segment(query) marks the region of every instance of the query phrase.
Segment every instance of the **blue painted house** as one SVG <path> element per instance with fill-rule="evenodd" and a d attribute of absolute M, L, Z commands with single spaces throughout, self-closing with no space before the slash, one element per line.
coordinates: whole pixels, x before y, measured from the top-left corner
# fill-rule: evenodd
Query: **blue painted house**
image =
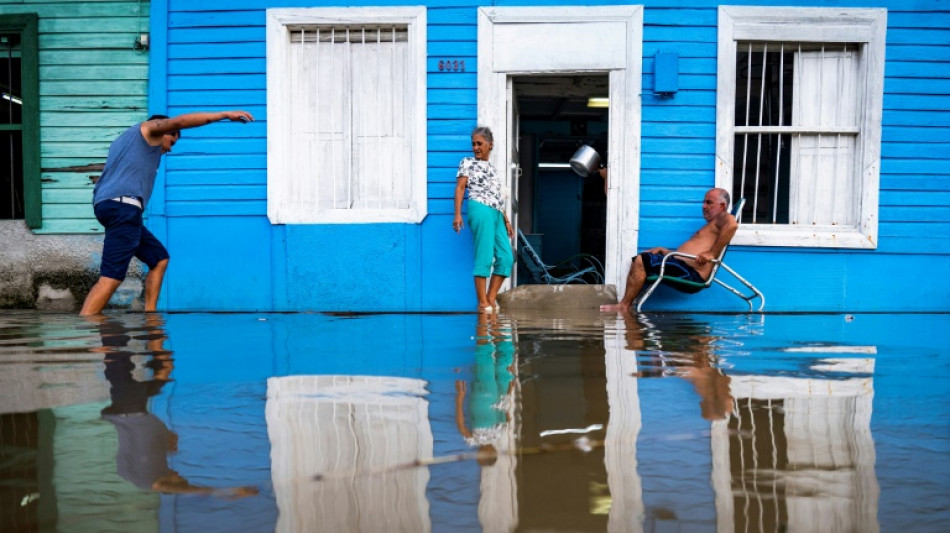
<path fill-rule="evenodd" d="M 195 110 L 242 108 L 259 119 L 248 125 L 221 123 L 188 132 L 164 162 L 148 212 L 149 225 L 168 245 L 172 258 L 161 303 L 169 310 L 459 311 L 473 309 L 470 235 L 451 230 L 457 161 L 470 153 L 469 132 L 480 123 L 496 133 L 492 161 L 504 176 L 511 216 L 551 262 L 580 251 L 603 258 L 608 282 L 621 287 L 632 256 L 642 249 L 681 243 L 702 223 L 700 205 L 705 190 L 716 185 L 748 200 L 727 261 L 768 295 L 767 311 L 950 311 L 950 142 L 950 6 L 939 0 L 800 0 L 795 7 L 768 0 L 734 2 L 649 0 L 639 4 L 548 2 L 475 4 L 462 0 L 431 0 L 422 5 L 356 1 L 344 6 L 311 1 L 221 0 L 152 0 L 149 109 L 174 115 Z M 692 297 L 663 290 L 647 304 L 652 309 L 742 311 L 743 303 L 716 287 Z M 595 146 L 610 168 L 610 184 L 572 174 L 566 162 L 581 143 Z"/>

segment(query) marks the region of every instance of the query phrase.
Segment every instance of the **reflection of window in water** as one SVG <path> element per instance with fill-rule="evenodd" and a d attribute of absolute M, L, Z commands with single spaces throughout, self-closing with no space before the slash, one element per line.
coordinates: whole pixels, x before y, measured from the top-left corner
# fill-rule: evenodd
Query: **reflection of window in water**
<path fill-rule="evenodd" d="M 266 417 L 271 446 L 272 476 L 279 512 L 276 531 L 426 531 L 430 529 L 428 503 L 425 492 L 429 474 L 425 467 L 380 472 L 388 467 L 431 457 L 433 452 L 433 439 L 428 418 L 425 381 L 407 378 L 363 376 L 291 376 L 270 378 L 268 382 Z M 314 482 L 315 474 L 333 474 L 333 480 Z"/>
<path fill-rule="evenodd" d="M 870 430 L 874 381 L 869 377 L 836 380 L 758 376 L 733 376 L 732 387 L 736 407 L 731 420 L 713 424 L 713 483 L 716 488 L 720 529 L 779 531 L 784 529 L 807 531 L 878 531 L 877 515 L 878 487 L 874 469 L 875 452 Z"/>

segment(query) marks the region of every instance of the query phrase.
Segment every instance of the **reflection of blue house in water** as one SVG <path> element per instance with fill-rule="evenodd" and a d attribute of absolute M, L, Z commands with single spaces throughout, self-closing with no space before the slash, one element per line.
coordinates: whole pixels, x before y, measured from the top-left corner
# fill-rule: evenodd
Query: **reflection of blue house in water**
<path fill-rule="evenodd" d="M 947 283 L 920 284 L 929 273 L 950 271 L 950 212 L 946 207 L 950 119 L 942 100 L 947 92 L 947 11 L 937 0 L 876 2 L 879 7 L 857 9 L 853 2 L 833 1 L 806 8 L 768 7 L 779 2 L 698 3 L 692 7 L 651 0 L 638 5 L 479 6 L 432 0 L 424 5 L 345 8 L 211 0 L 195 4 L 152 2 L 150 108 L 174 114 L 208 108 L 245 108 L 259 119 L 243 128 L 224 123 L 189 132 L 164 163 L 150 208 L 149 224 L 167 243 L 173 257 L 163 301 L 166 309 L 267 310 L 465 310 L 472 307 L 470 236 L 451 231 L 456 163 L 469 152 L 469 131 L 479 122 L 495 131 L 494 165 L 504 174 L 518 226 L 541 241 L 542 254 L 553 261 L 583 250 L 604 258 L 608 283 L 621 285 L 632 255 L 642 248 L 680 243 L 699 225 L 702 192 L 718 185 L 750 200 L 728 261 L 769 295 L 768 310 L 947 310 L 950 294 Z M 579 143 L 594 144 L 612 169 L 609 193 L 563 168 Z M 665 291 L 650 304 L 655 308 L 741 310 L 743 305 L 716 289 L 689 298 Z M 609 97 L 609 108 L 587 107 L 591 97 Z"/>
<path fill-rule="evenodd" d="M 648 316 L 534 312 L 500 317 L 497 361 L 506 367 L 487 372 L 476 344 L 483 331 L 472 315 L 380 314 L 346 317 L 306 313 L 268 315 L 179 313 L 145 318 L 139 313 L 113 315 L 115 327 L 97 328 L 72 315 L 8 317 L 5 329 L 32 343 L 6 350 L 7 368 L 0 376 L 0 444 L 25 450 L 14 466 L 3 471 L 18 505 L 3 524 L 101 524 L 97 531 L 135 522 L 159 530 L 207 530 L 210 523 L 226 530 L 352 530 L 372 523 L 415 531 L 564 529 L 630 531 L 723 529 L 728 530 L 935 531 L 948 515 L 945 438 L 950 405 L 943 398 L 948 368 L 942 333 L 950 320 L 946 314 L 860 314 L 849 321 L 836 314 L 708 315 L 670 313 Z M 510 391 L 500 437 L 515 454 L 501 454 L 490 468 L 458 455 L 475 450 L 459 427 L 460 379 L 475 393 L 477 383 Z M 233 503 L 214 498 L 142 492 L 124 472 L 123 440 L 201 486 L 247 484 L 261 488 L 260 496 Z M 121 411 L 154 416 L 145 427 L 112 419 L 125 391 L 158 390 L 155 380 L 170 380 L 148 402 L 144 393 Z M 166 433 L 162 425 L 179 436 L 177 452 L 147 437 Z M 727 399 L 727 411 L 708 417 L 707 398 Z M 710 393 L 711 382 L 724 383 L 728 394 Z"/>

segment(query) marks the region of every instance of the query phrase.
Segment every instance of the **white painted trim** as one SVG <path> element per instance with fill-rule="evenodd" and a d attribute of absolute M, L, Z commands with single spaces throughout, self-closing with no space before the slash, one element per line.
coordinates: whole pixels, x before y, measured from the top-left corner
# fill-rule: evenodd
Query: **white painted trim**
<path fill-rule="evenodd" d="M 731 191 L 733 181 L 735 78 L 736 41 L 753 40 L 808 42 L 856 42 L 865 44 L 860 74 L 864 85 L 861 121 L 856 169 L 860 192 L 855 198 L 860 221 L 857 227 L 822 226 L 762 225 L 743 224 L 732 241 L 736 244 L 771 246 L 794 246 L 875 249 L 878 242 L 879 183 L 881 149 L 881 134 L 887 10 L 882 8 L 863 9 L 719 6 L 717 94 L 716 185 Z"/>
<path fill-rule="evenodd" d="M 740 375 L 731 377 L 730 386 L 730 393 L 734 398 L 764 400 L 786 400 L 794 398 L 809 399 L 820 399 L 836 397 L 865 397 L 873 395 L 873 377 L 850 378 L 837 380 L 814 378 L 804 378 L 777 376 Z"/>
<path fill-rule="evenodd" d="M 492 162 L 497 169 L 509 169 L 508 134 L 505 130 L 507 108 L 506 85 L 509 76 L 550 73 L 565 74 L 599 72 L 608 74 L 610 86 L 608 165 L 611 170 L 607 211 L 606 259 L 606 283 L 615 284 L 622 293 L 631 260 L 637 251 L 639 227 L 640 151 L 643 12 L 642 6 L 624 5 L 616 6 L 482 7 L 478 9 L 478 123 L 492 127 L 495 134 L 495 146 L 492 152 Z M 538 59 L 534 65 L 521 65 L 518 69 L 496 68 L 496 47 L 505 46 L 496 42 L 496 26 L 514 24 L 588 24 L 594 22 L 624 25 L 623 42 L 597 42 L 600 47 L 616 46 L 626 60 L 621 66 L 592 54 L 570 64 L 543 63 L 545 54 L 531 54 L 530 50 L 523 51 L 523 57 Z M 538 42 L 538 47 L 551 48 L 552 42 Z M 509 175 L 506 171 L 504 188 L 509 189 Z M 603 54 L 608 59 L 618 54 Z"/>
<path fill-rule="evenodd" d="M 769 246 L 810 247 L 873 249 L 875 244 L 870 242 L 865 234 L 853 227 L 829 226 L 798 226 L 784 225 L 750 224 L 743 223 L 730 243 L 736 245 Z"/>
<path fill-rule="evenodd" d="M 426 108 L 427 11 L 424 6 L 405 7 L 303 8 L 266 9 L 267 90 L 268 128 L 267 135 L 268 217 L 272 224 L 341 223 L 383 223 L 390 222 L 419 223 L 427 216 L 427 141 Z M 288 72 L 287 45 L 289 41 L 289 25 L 337 24 L 350 25 L 360 23 L 407 24 L 410 49 L 408 70 L 411 74 L 411 108 L 407 114 L 412 120 L 408 134 L 411 153 L 410 173 L 412 182 L 411 205 L 409 209 L 343 210 L 292 209 L 279 203 L 278 177 L 288 172 L 291 167 L 292 155 L 288 153 L 286 125 L 290 124 L 291 109 L 283 104 L 289 94 L 288 77 L 270 73 Z"/>

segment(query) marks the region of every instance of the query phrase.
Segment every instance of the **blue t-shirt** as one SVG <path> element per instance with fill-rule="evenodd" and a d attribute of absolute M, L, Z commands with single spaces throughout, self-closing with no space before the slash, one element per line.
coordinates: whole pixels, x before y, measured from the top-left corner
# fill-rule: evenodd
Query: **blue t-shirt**
<path fill-rule="evenodd" d="M 143 206 L 147 204 L 153 189 L 155 179 L 162 154 L 162 147 L 149 145 L 141 133 L 140 123 L 130 127 L 111 143 L 103 171 L 94 188 L 93 204 L 121 196 L 130 196 L 143 199 Z"/>

